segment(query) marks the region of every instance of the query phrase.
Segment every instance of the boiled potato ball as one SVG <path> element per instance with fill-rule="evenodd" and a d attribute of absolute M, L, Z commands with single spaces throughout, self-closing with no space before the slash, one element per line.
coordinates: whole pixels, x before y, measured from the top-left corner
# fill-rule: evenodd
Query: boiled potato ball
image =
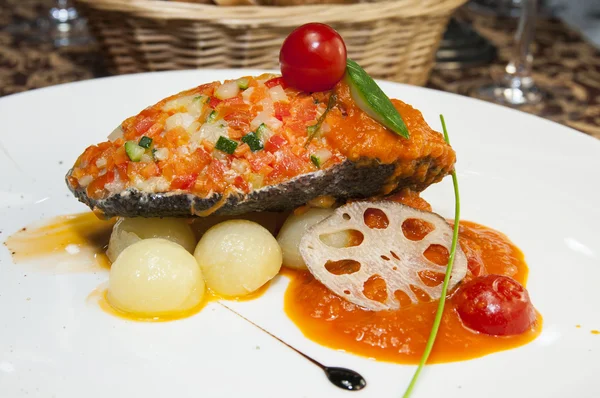
<path fill-rule="evenodd" d="M 172 218 L 120 218 L 113 228 L 109 242 L 107 254 L 111 262 L 115 262 L 120 253 L 129 246 L 143 239 L 154 238 L 163 238 L 172 241 L 184 247 L 188 252 L 192 253 L 197 242 L 194 234 L 190 226 L 185 220 Z"/>
<path fill-rule="evenodd" d="M 142 240 L 132 244 L 123 250 L 111 266 L 107 299 L 113 307 L 125 312 L 149 316 L 158 316 L 183 312 L 199 305 L 203 298 L 205 290 L 205 284 L 200 267 L 193 256 L 182 246 L 165 239 L 154 238 Z"/>
<path fill-rule="evenodd" d="M 202 271 L 207 286 L 217 294 L 225 296 L 242 296 L 254 292 L 275 276 L 279 272 L 282 262 L 281 250 L 277 242 L 268 230 L 256 223 L 245 220 L 229 220 L 216 225 L 211 228 L 203 235 L 196 248 L 194 255 Z"/>
<path fill-rule="evenodd" d="M 292 214 L 287 219 L 283 225 L 277 237 L 277 240 L 282 250 L 283 256 L 283 264 L 288 267 L 296 269 L 307 269 L 303 259 L 299 250 L 300 241 L 302 237 L 310 227 L 318 223 L 333 214 L 334 209 L 329 209 L 313 208 L 299 215 Z M 344 247 L 349 245 L 351 236 L 348 232 L 337 232 L 320 238 L 327 244 L 334 247 Z"/>

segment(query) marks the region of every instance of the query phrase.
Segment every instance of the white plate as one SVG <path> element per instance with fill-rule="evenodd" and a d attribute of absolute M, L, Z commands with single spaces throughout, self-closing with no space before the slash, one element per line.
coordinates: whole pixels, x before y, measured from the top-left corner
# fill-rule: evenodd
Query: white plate
<path fill-rule="evenodd" d="M 469 361 L 426 367 L 413 397 L 600 397 L 600 335 L 591 335 L 591 329 L 600 329 L 600 232 L 600 141 L 546 120 L 498 106 L 455 95 L 415 87 L 383 83 L 386 92 L 419 108 L 433 127 L 439 129 L 438 114 L 444 113 L 458 158 L 463 217 L 504 231 L 524 252 L 530 267 L 529 291 L 535 305 L 544 316 L 544 332 L 530 345 Z M 52 274 L 32 271 L 25 266 L 13 264 L 5 247 L 0 248 L 0 396 L 8 398 L 31 397 L 85 398 L 128 397 L 295 397 L 400 397 L 415 367 L 383 363 L 326 348 L 307 340 L 282 311 L 285 280 L 281 277 L 260 300 L 231 304 L 231 306 L 294 346 L 326 364 L 356 369 L 366 377 L 369 386 L 360 392 L 347 392 L 332 386 L 318 368 L 256 328 L 214 303 L 197 315 L 180 321 L 154 324 L 132 322 L 115 318 L 85 301 L 89 293 L 107 278 L 107 273 Z M 0 215 L 2 240 L 23 226 L 42 218 L 87 210 L 69 194 L 63 180 L 66 171 L 86 146 L 101 141 L 125 118 L 168 95 L 198 84 L 258 72 L 257 71 L 189 71 L 124 76 L 64 85 L 0 99 Z M 424 195 L 438 213 L 453 216 L 452 186 L 448 179 L 428 189 Z"/>

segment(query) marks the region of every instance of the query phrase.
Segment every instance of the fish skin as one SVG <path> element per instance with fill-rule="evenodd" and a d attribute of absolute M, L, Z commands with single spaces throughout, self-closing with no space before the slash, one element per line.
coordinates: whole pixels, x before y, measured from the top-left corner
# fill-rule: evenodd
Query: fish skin
<path fill-rule="evenodd" d="M 320 196 L 332 196 L 341 201 L 366 198 L 396 192 L 404 188 L 410 188 L 416 191 L 421 191 L 431 184 L 439 181 L 452 170 L 436 164 L 436 159 L 429 157 L 415 161 L 414 171 L 427 163 L 427 173 L 415 173 L 405 176 L 396 176 L 396 164 L 383 164 L 375 159 L 364 159 L 357 161 L 348 160 L 327 169 L 301 175 L 283 183 L 262 188 L 244 195 L 234 193 L 229 195 L 223 204 L 209 213 L 216 215 L 238 215 L 250 212 L 263 211 L 282 211 L 294 209 Z M 96 212 L 108 217 L 118 216 L 125 217 L 187 217 L 198 216 L 217 205 L 222 198 L 222 194 L 216 193 L 206 199 L 187 192 L 179 191 L 160 193 L 146 193 L 133 188 L 114 194 L 102 199 L 92 199 L 86 193 L 85 188 L 74 188 L 69 182 L 70 170 L 65 178 L 68 186 L 79 201 L 87 205 Z M 388 192 L 382 192 L 386 187 L 391 187 Z"/>

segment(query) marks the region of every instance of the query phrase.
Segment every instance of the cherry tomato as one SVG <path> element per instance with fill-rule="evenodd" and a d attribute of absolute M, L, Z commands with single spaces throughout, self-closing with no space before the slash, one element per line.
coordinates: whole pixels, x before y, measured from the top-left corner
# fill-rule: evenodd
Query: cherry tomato
<path fill-rule="evenodd" d="M 345 73 L 347 53 L 343 39 L 334 29 L 327 25 L 319 23 L 308 23 L 297 28 L 285 39 L 280 52 L 280 63 L 282 75 L 287 85 L 303 91 L 311 92 L 324 91 L 331 89 L 341 80 Z"/>
<path fill-rule="evenodd" d="M 471 329 L 485 334 L 501 336 L 521 334 L 530 329 L 536 319 L 536 313 L 525 288 L 512 278 L 500 275 L 486 275 L 471 280 L 462 285 L 451 299 L 464 325 Z"/>

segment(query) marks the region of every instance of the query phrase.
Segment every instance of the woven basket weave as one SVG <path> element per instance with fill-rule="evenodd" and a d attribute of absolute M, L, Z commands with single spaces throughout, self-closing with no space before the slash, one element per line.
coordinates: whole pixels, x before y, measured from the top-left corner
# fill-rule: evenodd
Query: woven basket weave
<path fill-rule="evenodd" d="M 202 68 L 278 68 L 278 56 L 281 44 L 289 32 L 299 25 L 309 22 L 323 22 L 331 25 L 342 35 L 348 48 L 349 56 L 358 62 L 374 77 L 418 85 L 425 84 L 433 65 L 434 55 L 450 15 L 467 0 L 399 0 L 370 3 L 310 5 L 280 7 L 270 6 L 239 6 L 229 7 L 205 4 L 148 0 L 78 0 L 78 4 L 86 15 L 113 71 L 120 74 L 149 71 Z"/>

